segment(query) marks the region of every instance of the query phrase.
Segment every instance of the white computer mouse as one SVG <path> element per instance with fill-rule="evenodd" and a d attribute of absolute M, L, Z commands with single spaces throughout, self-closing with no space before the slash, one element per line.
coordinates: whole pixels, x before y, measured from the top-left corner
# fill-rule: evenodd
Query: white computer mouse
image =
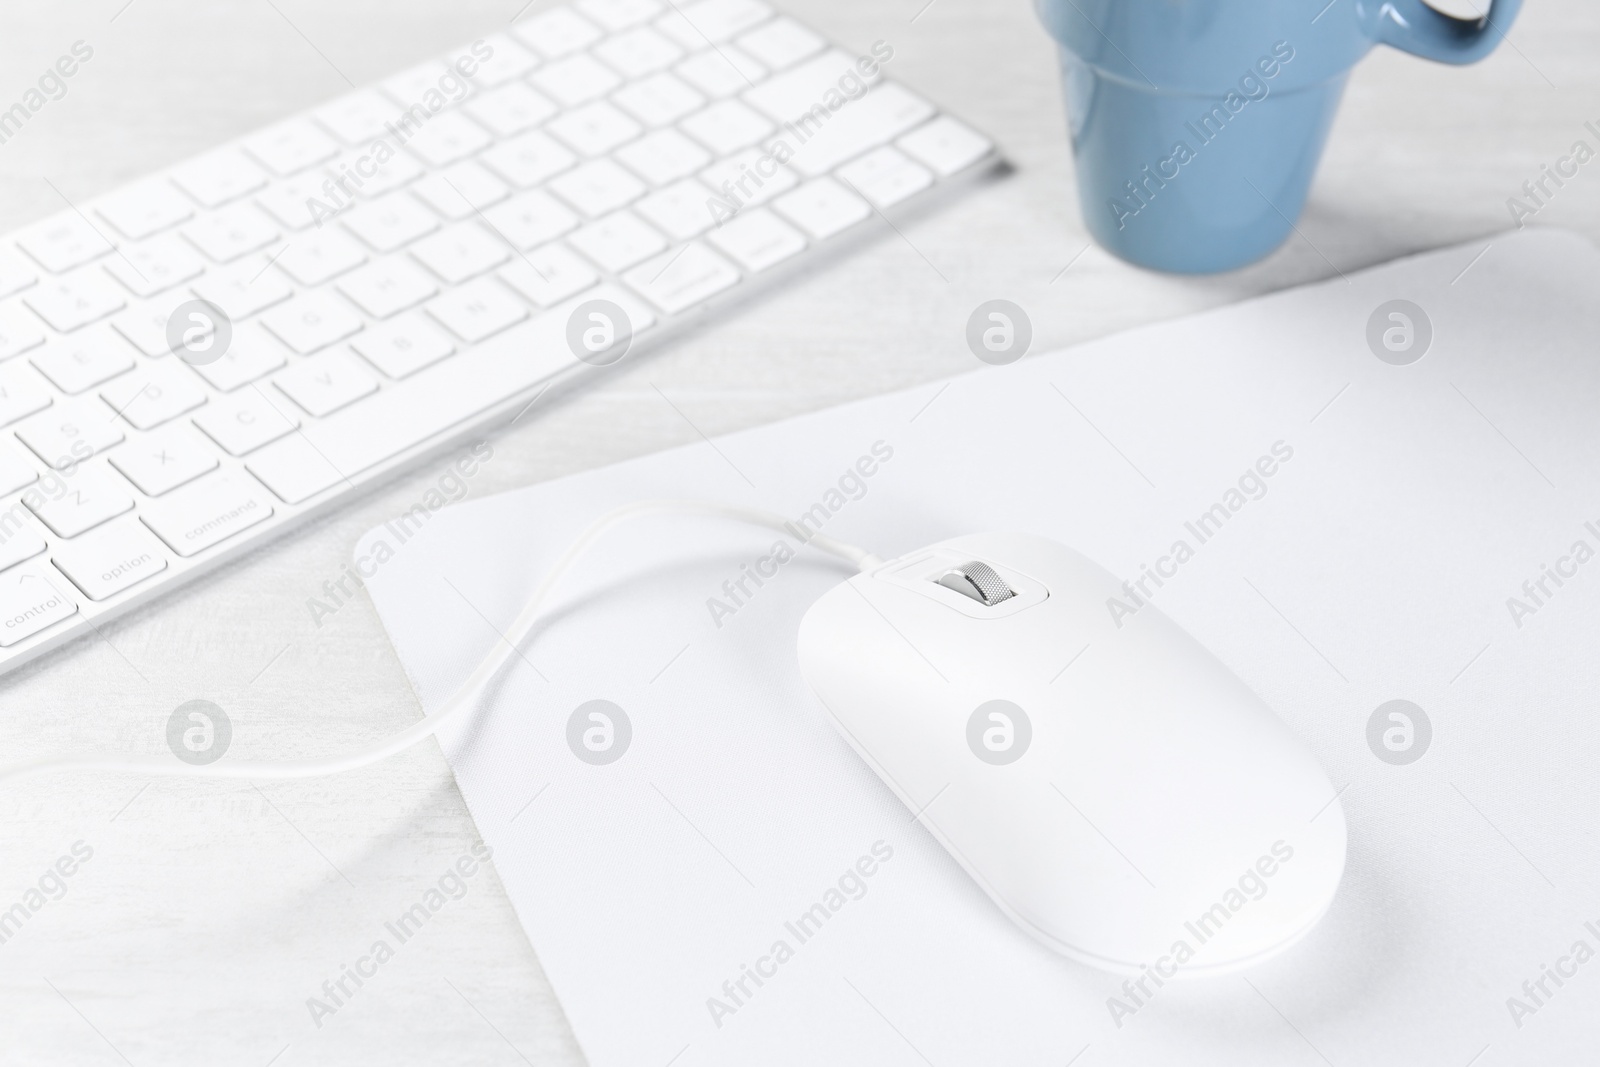
<path fill-rule="evenodd" d="M 1288 947 L 1308 932 L 1330 905 L 1344 869 L 1347 830 L 1337 794 L 1311 751 L 1228 668 L 1158 609 L 1080 553 L 1035 535 L 993 533 L 956 538 L 894 559 L 831 590 L 809 609 L 799 629 L 798 656 L 802 673 L 842 735 L 1011 920 L 1047 946 L 1075 960 L 1120 974 L 1154 972 L 1161 978 L 1218 974 L 1254 964 Z"/>

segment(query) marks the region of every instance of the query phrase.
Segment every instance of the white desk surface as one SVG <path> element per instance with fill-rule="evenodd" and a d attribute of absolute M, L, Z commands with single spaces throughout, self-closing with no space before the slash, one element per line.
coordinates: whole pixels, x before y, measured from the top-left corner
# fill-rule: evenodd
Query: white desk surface
<path fill-rule="evenodd" d="M 1261 266 L 1215 279 L 1182 279 L 1138 272 L 1088 244 L 1078 210 L 1052 46 L 1025 2 L 961 0 L 927 0 L 783 0 L 794 13 L 854 50 L 883 38 L 897 49 L 889 73 L 995 136 L 1018 171 L 797 284 L 649 357 L 494 439 L 494 458 L 471 483 L 472 495 L 489 494 L 972 368 L 963 324 L 979 301 L 1009 297 L 1031 313 L 1037 352 L 1508 228 L 1507 198 L 1600 120 L 1600 8 L 1580 0 L 1529 3 L 1508 42 L 1483 64 L 1456 70 L 1379 49 L 1354 74 L 1298 235 Z M 95 855 L 0 953 L 0 1064 L 582 1063 L 553 995 L 497 881 L 481 877 L 319 1030 L 305 1004 L 478 839 L 444 761 L 431 743 L 368 771 L 318 782 L 262 785 L 55 777 L 0 787 L 0 908 L 8 906 L 77 840 Z M 522 0 L 236 0 L 90 0 L 81 4 L 9 4 L 0 20 L 0 100 L 11 101 L 78 38 L 94 46 L 94 60 L 0 152 L 0 229 L 8 230 L 60 209 L 59 195 L 83 199 L 336 94 L 400 68 L 504 27 Z M 413 723 L 420 711 L 369 603 L 360 596 L 316 627 L 306 601 L 340 573 L 359 534 L 412 504 L 440 473 L 437 464 L 382 488 L 335 515 L 0 682 L 0 752 L 5 760 L 65 751 L 159 751 L 166 717 L 183 700 L 210 698 L 234 717 L 234 753 L 265 757 L 344 751 Z M 1583 169 L 1537 217 L 1600 239 L 1600 170 Z"/>

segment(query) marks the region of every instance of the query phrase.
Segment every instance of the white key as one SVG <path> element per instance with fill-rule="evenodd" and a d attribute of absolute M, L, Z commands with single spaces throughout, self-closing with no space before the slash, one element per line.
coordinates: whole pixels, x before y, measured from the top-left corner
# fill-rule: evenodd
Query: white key
<path fill-rule="evenodd" d="M 187 220 L 193 215 L 193 205 L 169 183 L 161 179 L 150 179 L 119 191 L 98 202 L 94 210 L 126 238 L 140 240 Z"/>
<path fill-rule="evenodd" d="M 172 351 L 167 334 L 168 324 L 178 307 L 194 299 L 188 292 L 171 291 L 139 303 L 111 321 L 111 326 L 123 337 L 143 353 L 153 358 L 163 357 Z M 210 336 L 215 330 L 204 329 L 195 338 Z M 185 329 L 204 324 L 192 322 L 184 323 Z"/>
<path fill-rule="evenodd" d="M 216 468 L 220 462 L 214 451 L 189 423 L 178 423 L 132 439 L 111 454 L 108 461 L 146 496 L 160 496 Z"/>
<path fill-rule="evenodd" d="M 597 102 L 568 111 L 549 123 L 546 129 L 581 154 L 590 157 L 599 156 L 636 137 L 642 132 L 642 126 L 606 102 Z"/>
<path fill-rule="evenodd" d="M 398 255 L 383 258 L 341 279 L 337 284 L 338 289 L 368 314 L 376 318 L 385 318 L 411 307 L 436 294 L 439 286 L 406 257 Z"/>
<path fill-rule="evenodd" d="M 705 102 L 704 96 L 670 73 L 661 73 L 623 87 L 611 99 L 648 126 L 655 127 L 666 126 L 699 109 Z"/>
<path fill-rule="evenodd" d="M 485 45 L 493 51 L 489 59 L 478 61 L 476 72 L 471 76 L 474 83 L 481 88 L 487 89 L 513 82 L 523 77 L 540 63 L 539 59 L 509 36 L 503 33 L 494 35 L 486 40 Z"/>
<path fill-rule="evenodd" d="M 7 496 L 39 480 L 38 470 L 19 450 L 10 444 L 0 442 L 0 496 Z M 0 538 L 19 532 L 6 529 L 4 521 L 0 519 Z M 0 564 L 1 568 L 28 556 L 19 556 Z M 0 548 L 0 556 L 5 556 L 4 550 Z M 0 545 L 4 545 L 4 541 L 0 539 Z"/>
<path fill-rule="evenodd" d="M 223 149 L 178 166 L 171 174 L 172 180 L 184 191 L 205 207 L 214 208 L 260 189 L 267 184 L 267 173 L 235 149 Z"/>
<path fill-rule="evenodd" d="M 124 435 L 117 421 L 116 413 L 97 397 L 89 396 L 63 401 L 21 422 L 16 429 L 17 437 L 42 460 L 57 470 L 64 470 L 74 466 L 98 452 L 119 444 Z"/>
<path fill-rule="evenodd" d="M 164 360 L 158 363 L 146 364 L 134 373 L 117 379 L 101 389 L 100 396 L 132 426 L 140 430 L 153 429 L 205 403 L 208 395 L 185 364 L 175 360 Z"/>
<path fill-rule="evenodd" d="M 338 229 L 331 228 L 295 237 L 275 261 L 278 267 L 303 286 L 319 285 L 366 262 L 367 255 L 357 242 Z"/>
<path fill-rule="evenodd" d="M 214 270 L 192 284 L 194 294 L 217 305 L 237 324 L 241 320 L 287 299 L 292 295 L 293 289 L 285 278 L 261 256 L 253 256 L 221 270 Z"/>
<path fill-rule="evenodd" d="M 521 251 L 526 251 L 567 232 L 578 224 L 579 219 L 571 210 L 541 190 L 531 190 L 485 212 L 486 221 L 503 237 Z"/>
<path fill-rule="evenodd" d="M 288 357 L 281 344 L 253 323 L 236 329 L 231 345 L 222 356 L 208 363 L 194 365 L 194 369 L 214 388 L 226 392 L 230 392 L 285 365 Z"/>
<path fill-rule="evenodd" d="M 443 331 L 419 314 L 413 313 L 366 331 L 349 346 L 388 377 L 398 380 L 451 355 L 455 350 L 454 343 Z"/>
<path fill-rule="evenodd" d="M 531 78 L 535 85 L 558 102 L 569 107 L 584 103 L 608 93 L 620 84 L 620 78 L 609 69 L 587 55 L 580 54 L 558 61 L 536 72 Z"/>
<path fill-rule="evenodd" d="M 900 138 L 896 143 L 906 153 L 932 169 L 942 177 L 948 177 L 989 155 L 993 148 L 992 142 L 949 116 L 940 116 Z"/>
<path fill-rule="evenodd" d="M 715 219 L 707 204 L 715 196 L 707 187 L 690 177 L 641 200 L 634 208 L 639 214 L 677 240 L 686 240 L 696 236 L 712 226 Z"/>
<path fill-rule="evenodd" d="M 523 82 L 517 81 L 483 93 L 466 105 L 466 110 L 473 118 L 500 138 L 508 137 L 532 128 L 556 113 L 557 108 L 553 103 Z"/>
<path fill-rule="evenodd" d="M 693 242 L 675 253 L 666 253 L 640 265 L 624 276 L 625 281 L 665 312 L 675 313 L 699 303 L 737 283 L 741 275 L 733 265 L 699 242 Z"/>
<path fill-rule="evenodd" d="M 193 422 L 210 438 L 232 455 L 244 455 L 295 430 L 300 423 L 287 402 L 280 399 L 275 403 L 256 385 L 212 402 L 193 417 Z"/>
<path fill-rule="evenodd" d="M 755 144 L 774 129 L 773 124 L 763 116 L 736 100 L 724 100 L 682 121 L 680 128 L 718 156 L 724 156 Z"/>
<path fill-rule="evenodd" d="M 641 27 L 614 36 L 595 47 L 594 55 L 629 79 L 636 79 L 662 70 L 683 57 L 683 49 L 649 27 Z"/>
<path fill-rule="evenodd" d="M 528 317 L 527 307 L 491 278 L 481 278 L 447 292 L 426 306 L 429 313 L 459 338 L 470 344 L 478 342 Z"/>
<path fill-rule="evenodd" d="M 500 278 L 527 299 L 542 307 L 548 308 L 597 284 L 600 278 L 589 264 L 560 244 L 552 244 L 533 251 L 511 263 L 498 274 Z"/>
<path fill-rule="evenodd" d="M 484 152 L 479 160 L 514 187 L 525 190 L 570 167 L 576 160 L 576 156 L 544 133 L 536 130 L 519 135 Z"/>
<path fill-rule="evenodd" d="M 20 361 L 0 366 L 0 426 L 7 426 L 26 416 L 42 410 L 52 404 L 53 398 L 48 387 L 33 368 L 26 363 Z"/>
<path fill-rule="evenodd" d="M 934 179 L 931 172 L 892 147 L 887 146 L 876 150 L 841 168 L 836 174 L 839 180 L 880 208 L 887 208 L 931 186 Z"/>
<path fill-rule="evenodd" d="M 8 569 L 23 561 L 34 557 L 45 551 L 47 542 L 40 532 L 35 528 L 31 519 L 25 521 L 20 519 L 21 511 L 9 512 L 19 516 L 18 521 L 23 523 L 12 530 L 9 536 L 0 540 L 0 570 Z"/>
<path fill-rule="evenodd" d="M 751 208 L 725 223 L 708 235 L 709 242 L 730 256 L 747 271 L 756 272 L 766 269 L 803 251 L 808 242 L 800 232 L 764 208 Z"/>
<path fill-rule="evenodd" d="M 590 218 L 596 218 L 609 213 L 643 195 L 647 190 L 643 183 L 610 159 L 601 159 L 584 165 L 550 181 L 546 187 Z"/>
<path fill-rule="evenodd" d="M 5 360 L 45 343 L 45 333 L 38 319 L 21 306 L 14 304 L 0 308 L 0 360 Z"/>
<path fill-rule="evenodd" d="M 276 240 L 279 234 L 278 228 L 270 218 L 252 204 L 242 202 L 205 215 L 183 228 L 183 235 L 214 261 L 221 263 L 231 262 L 248 253 L 262 248 Z"/>
<path fill-rule="evenodd" d="M 8 296 L 36 283 L 38 276 L 32 268 L 18 255 L 9 248 L 0 247 L 0 297 Z"/>
<path fill-rule="evenodd" d="M 932 105 L 892 82 L 879 87 L 842 108 L 806 142 L 798 147 L 788 164 L 803 175 L 816 176 L 829 172 L 848 160 L 886 143 L 923 122 L 935 113 Z"/>
<path fill-rule="evenodd" d="M 352 335 L 362 328 L 363 322 L 356 313 L 329 293 L 313 291 L 303 294 L 291 301 L 266 313 L 262 319 L 263 325 L 293 350 L 303 355 L 309 354 Z"/>
<path fill-rule="evenodd" d="M 339 210 L 349 205 L 355 199 L 373 199 L 411 183 L 426 173 L 425 168 L 415 157 L 404 152 L 398 152 L 379 163 L 376 153 L 365 150 L 353 150 L 343 154 L 328 165 L 327 169 L 335 183 L 336 197 L 325 194 L 322 201 L 326 208 Z M 329 211 L 318 207 L 317 216 L 325 223 Z"/>
<path fill-rule="evenodd" d="M 756 0 L 702 0 L 702 2 L 684 5 L 659 24 L 664 31 L 691 47 L 705 42 L 720 43 L 748 30 L 764 21 L 773 14 L 772 8 Z"/>
<path fill-rule="evenodd" d="M 295 119 L 268 128 L 245 139 L 242 146 L 252 157 L 280 177 L 288 177 L 318 163 L 327 161 L 338 153 L 339 145 L 309 120 Z"/>
<path fill-rule="evenodd" d="M 206 270 L 206 264 L 188 244 L 171 234 L 163 234 L 143 242 L 123 247 L 119 255 L 110 257 L 103 262 L 104 269 L 136 296 L 150 297 L 196 277 Z"/>
<path fill-rule="evenodd" d="M 59 214 L 25 229 L 17 238 L 17 245 L 49 272 L 60 273 L 109 253 L 113 248 L 98 231 L 74 212 Z"/>
<path fill-rule="evenodd" d="M 32 564 L 12 569 L 0 576 L 0 647 L 10 647 L 77 613 L 77 605 L 72 599 L 58 590 L 45 575 L 43 568 Z"/>
<path fill-rule="evenodd" d="M 775 199 L 773 205 L 778 211 L 805 231 L 814 239 L 821 240 L 845 229 L 869 217 L 872 210 L 867 203 L 833 179 L 825 177 L 809 182 L 795 190 Z"/>
<path fill-rule="evenodd" d="M 442 113 L 434 117 L 406 143 L 406 147 L 431 167 L 442 167 L 458 161 L 476 153 L 491 144 L 493 139 L 487 131 L 464 115 L 454 111 Z"/>
<path fill-rule="evenodd" d="M 346 352 L 334 350 L 297 363 L 274 378 L 274 384 L 312 417 L 322 417 L 377 390 L 377 382 L 359 364 L 355 358 Z"/>
<path fill-rule="evenodd" d="M 72 338 L 59 340 L 30 355 L 30 361 L 59 390 L 70 395 L 81 393 L 132 369 L 135 363 L 135 353 L 126 341 L 108 327 L 99 327 Z"/>
<path fill-rule="evenodd" d="M 737 209 L 764 203 L 799 184 L 799 178 L 774 157 L 755 149 L 748 149 L 706 168 L 699 176 L 706 185 L 719 193 L 730 208 Z"/>
<path fill-rule="evenodd" d="M 861 102 L 857 99 L 832 108 L 829 103 L 846 100 L 840 79 L 847 86 L 855 82 L 873 86 L 882 80 L 881 71 L 863 75 L 856 58 L 837 48 L 826 52 L 768 80 L 744 94 L 744 100 L 778 123 L 798 122 L 816 109 L 828 112 L 848 110 Z"/>
<path fill-rule="evenodd" d="M 641 139 L 618 150 L 614 157 L 652 184 L 659 187 L 688 176 L 711 162 L 711 156 L 697 144 L 675 130 L 668 129 L 654 132 Z"/>
<path fill-rule="evenodd" d="M 66 477 L 66 492 L 49 499 L 41 494 L 26 494 L 23 499 L 26 506 L 53 532 L 60 537 L 73 538 L 133 508 L 133 499 L 118 476 L 103 465 L 84 465 Z"/>
<path fill-rule="evenodd" d="M 821 51 L 827 44 L 822 38 L 787 17 L 781 16 L 740 37 L 735 41 L 739 48 L 775 71 L 784 69 Z"/>
<path fill-rule="evenodd" d="M 296 502 L 359 474 L 417 444 L 534 387 L 577 362 L 566 342 L 567 319 L 580 301 L 593 298 L 609 300 L 624 308 L 637 340 L 656 320 L 647 303 L 618 287 L 603 286 L 506 333 L 388 387 L 368 399 L 306 427 L 301 433 L 267 446 L 249 460 L 246 466 L 284 500 Z"/>
<path fill-rule="evenodd" d="M 577 7 L 581 13 L 608 30 L 619 31 L 656 17 L 668 9 L 658 0 L 579 0 Z"/>
<path fill-rule="evenodd" d="M 267 212 L 277 224 L 292 232 L 305 230 L 326 220 L 338 208 L 323 185 L 330 179 L 321 169 L 307 172 L 292 178 L 275 182 L 256 195 L 255 203 Z"/>
<path fill-rule="evenodd" d="M 584 48 L 602 36 L 601 31 L 591 23 L 565 8 L 558 8 L 521 21 L 513 25 L 511 31 L 518 39 L 547 59 L 559 58 Z"/>
<path fill-rule="evenodd" d="M 145 527 L 134 522 L 112 524 L 73 542 L 59 546 L 52 555 L 53 562 L 90 600 L 103 601 L 167 569 L 168 561 L 164 549 Z"/>
<path fill-rule="evenodd" d="M 439 220 L 414 198 L 403 192 L 391 194 L 379 200 L 357 206 L 344 216 L 344 225 L 359 238 L 378 252 L 390 252 L 400 248 L 419 237 L 438 228 Z"/>
<path fill-rule="evenodd" d="M 702 51 L 677 66 L 674 71 L 686 82 L 711 98 L 724 98 L 750 89 L 765 77 L 767 72 L 763 66 L 730 44 L 725 44 L 713 50 Z"/>
<path fill-rule="evenodd" d="M 427 176 L 411 188 L 412 194 L 420 198 L 437 213 L 450 221 L 459 221 L 502 201 L 510 194 L 510 187 L 476 161 L 468 160 L 438 173 Z"/>
<path fill-rule="evenodd" d="M 504 262 L 512 254 L 504 239 L 487 231 L 474 220 L 455 224 L 438 233 L 419 242 L 410 250 L 412 255 L 448 285 L 454 285 L 483 273 Z"/>
<path fill-rule="evenodd" d="M 50 326 L 59 332 L 68 332 L 121 310 L 127 303 L 121 292 L 102 272 L 89 268 L 58 278 L 44 281 L 24 293 L 22 301 Z"/>
<path fill-rule="evenodd" d="M 352 146 L 365 146 L 387 134 L 386 124 L 398 118 L 401 109 L 375 89 L 365 89 L 350 93 L 316 110 L 313 114 L 320 123 L 346 144 Z"/>
<path fill-rule="evenodd" d="M 667 242 L 663 236 L 625 209 L 574 232 L 570 239 L 573 246 L 607 270 L 616 273 L 634 265 L 666 248 Z"/>
<path fill-rule="evenodd" d="M 142 520 L 178 555 L 188 557 L 207 549 L 272 516 L 274 509 L 269 497 L 246 476 L 230 472 L 211 475 L 182 488 L 159 500 L 147 502 L 141 510 Z"/>
<path fill-rule="evenodd" d="M 403 108 L 415 114 L 419 108 L 425 113 L 437 112 L 443 108 L 459 103 L 472 94 L 471 82 L 464 81 L 455 67 L 449 63 L 435 59 L 419 64 L 383 81 L 380 87 Z M 404 123 L 397 121 L 397 126 L 404 128 Z"/>

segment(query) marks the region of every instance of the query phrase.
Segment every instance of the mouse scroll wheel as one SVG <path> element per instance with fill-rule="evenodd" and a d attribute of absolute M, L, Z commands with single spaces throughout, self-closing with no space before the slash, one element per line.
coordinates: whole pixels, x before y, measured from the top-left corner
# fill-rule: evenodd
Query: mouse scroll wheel
<path fill-rule="evenodd" d="M 938 579 L 938 583 L 986 606 L 996 605 L 1017 595 L 991 567 L 985 563 L 973 561 L 964 564 L 947 572 Z"/>

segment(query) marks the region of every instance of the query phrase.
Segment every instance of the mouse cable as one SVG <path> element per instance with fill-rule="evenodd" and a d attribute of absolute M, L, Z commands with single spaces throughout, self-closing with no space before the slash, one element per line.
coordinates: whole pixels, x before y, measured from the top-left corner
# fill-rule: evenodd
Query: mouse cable
<path fill-rule="evenodd" d="M 546 599 L 562 577 L 607 529 L 626 520 L 654 515 L 707 515 L 769 528 L 794 536 L 797 528 L 781 515 L 752 509 L 686 500 L 660 500 L 635 503 L 614 509 L 592 522 L 551 568 L 496 647 L 435 713 L 376 745 L 333 757 L 276 761 L 224 761 L 202 766 L 185 764 L 167 756 L 99 756 L 37 759 L 0 769 L 0 781 L 54 771 L 89 771 L 216 779 L 292 779 L 325 776 L 369 766 L 416 744 L 464 716 L 480 694 L 492 686 L 531 632 Z M 803 542 L 867 572 L 884 561 L 866 550 L 813 532 Z"/>

